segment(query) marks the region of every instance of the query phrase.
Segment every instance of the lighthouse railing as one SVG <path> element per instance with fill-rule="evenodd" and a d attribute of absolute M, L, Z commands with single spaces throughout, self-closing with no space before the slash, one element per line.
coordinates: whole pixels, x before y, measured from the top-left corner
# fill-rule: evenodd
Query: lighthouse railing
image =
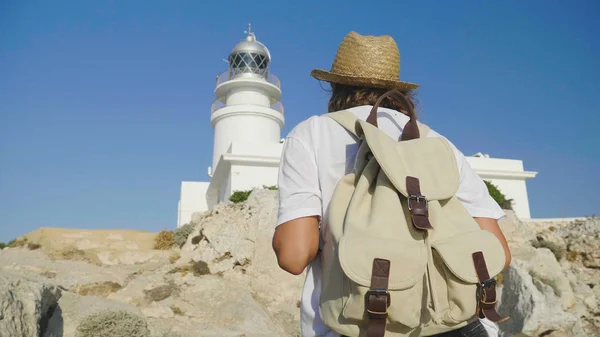
<path fill-rule="evenodd" d="M 216 77 L 216 86 L 218 86 L 223 83 L 228 81 L 235 77 L 235 75 L 232 77 L 229 71 L 227 71 L 222 73 Z M 272 84 L 276 86 L 277 88 L 281 89 L 281 83 L 279 78 L 275 75 L 269 72 L 266 78 L 267 82 Z"/>
<path fill-rule="evenodd" d="M 225 107 L 230 106 L 236 106 L 234 105 L 227 105 L 219 100 L 216 100 L 212 103 L 211 108 L 211 114 Z M 279 101 L 271 105 L 270 108 L 281 113 L 283 116 L 284 114 L 284 107 L 283 103 Z"/>

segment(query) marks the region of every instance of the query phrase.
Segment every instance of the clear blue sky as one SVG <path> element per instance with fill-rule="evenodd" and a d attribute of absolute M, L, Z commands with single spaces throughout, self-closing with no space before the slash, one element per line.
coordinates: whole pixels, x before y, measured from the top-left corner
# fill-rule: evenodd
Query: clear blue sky
<path fill-rule="evenodd" d="M 309 75 L 311 68 L 329 68 L 339 42 L 351 30 L 371 35 L 388 34 L 395 38 L 401 50 L 401 78 L 421 84 L 419 96 L 423 120 L 451 140 L 467 155 L 481 151 L 494 157 L 522 159 L 526 169 L 540 172 L 528 185 L 532 217 L 565 217 L 589 215 L 600 212 L 600 116 L 600 1 L 408 1 L 350 2 L 311 1 L 290 3 L 282 1 L 1 1 L 0 6 L 0 242 L 43 226 L 94 228 L 135 228 L 155 231 L 174 227 L 181 180 L 208 180 L 206 173 L 211 161 L 213 132 L 209 120 L 216 75 L 226 70 L 225 59 L 251 21 L 258 38 L 269 47 L 273 57 L 271 70 L 281 78 L 286 115 L 285 134 L 302 119 L 325 112 L 327 93 Z"/>

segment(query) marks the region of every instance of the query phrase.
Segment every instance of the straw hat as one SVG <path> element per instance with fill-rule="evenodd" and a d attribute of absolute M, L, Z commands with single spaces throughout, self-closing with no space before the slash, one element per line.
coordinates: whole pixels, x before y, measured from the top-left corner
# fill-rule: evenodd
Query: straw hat
<path fill-rule="evenodd" d="M 311 76 L 319 80 L 354 86 L 363 86 L 390 89 L 408 90 L 418 88 L 418 84 L 403 81 L 399 81 L 400 65 L 400 56 L 398 48 L 392 37 L 388 36 L 364 36 L 354 32 L 350 32 L 341 43 L 338 49 L 330 71 L 316 69 L 311 72 Z"/>

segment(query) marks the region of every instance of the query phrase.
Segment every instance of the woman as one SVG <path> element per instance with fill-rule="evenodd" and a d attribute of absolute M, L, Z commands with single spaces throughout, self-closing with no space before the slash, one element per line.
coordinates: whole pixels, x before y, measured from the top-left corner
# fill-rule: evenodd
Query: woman
<path fill-rule="evenodd" d="M 281 268 L 295 275 L 301 274 L 308 267 L 301 302 L 301 329 L 303 337 L 314 336 L 339 337 L 339 335 L 324 325 L 319 316 L 318 308 L 320 295 L 321 267 L 317 256 L 325 225 L 320 223 L 327 213 L 332 194 L 339 179 L 352 171 L 358 146 L 357 139 L 333 120 L 324 115 L 311 117 L 297 125 L 287 136 L 281 159 L 278 183 L 280 202 L 277 226 L 273 240 L 273 247 Z M 311 75 L 317 79 L 329 82 L 333 88 L 327 111 L 351 110 L 359 119 L 366 120 L 372 107 L 381 95 L 391 89 L 400 90 L 413 104 L 414 91 L 419 85 L 399 80 L 400 58 L 396 43 L 390 36 L 363 36 L 351 31 L 339 46 L 331 71 L 314 70 Z M 504 248 L 506 257 L 505 268 L 510 264 L 510 250 L 497 222 L 505 213 L 490 196 L 484 182 L 470 167 L 464 155 L 450 143 L 456 156 L 460 178 L 460 187 L 456 195 L 481 228 L 489 231 L 496 236 Z M 410 120 L 401 104 L 391 99 L 384 99 L 378 110 L 378 127 L 396 140 L 400 138 L 404 125 Z M 461 331 L 454 331 L 443 336 L 489 336 L 480 322 L 477 320 Z M 426 137 L 442 137 L 432 129 Z"/>

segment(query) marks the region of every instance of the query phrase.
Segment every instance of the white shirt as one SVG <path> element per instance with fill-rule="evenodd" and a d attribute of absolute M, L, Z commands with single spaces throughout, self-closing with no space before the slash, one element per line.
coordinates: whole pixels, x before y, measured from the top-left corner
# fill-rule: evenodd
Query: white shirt
<path fill-rule="evenodd" d="M 297 125 L 286 138 L 280 164 L 278 181 L 279 197 L 279 209 L 277 226 L 288 221 L 305 216 L 321 216 L 323 221 L 336 185 L 340 178 L 352 171 L 358 144 L 354 136 L 333 120 L 325 116 L 313 116 Z M 483 181 L 472 169 L 463 154 L 450 142 L 457 160 L 460 177 L 460 186 L 456 195 L 473 217 L 484 217 L 498 219 L 504 217 L 505 213 L 491 197 Z M 321 321 L 318 311 L 320 291 L 321 268 L 319 259 L 315 259 L 308 267 L 301 298 L 301 332 L 303 337 L 340 337 L 326 326 Z M 409 119 L 405 114 L 390 109 L 380 108 L 378 112 L 378 127 L 394 139 L 399 139 L 402 129 Z M 372 106 L 361 106 L 350 109 L 358 118 L 366 121 Z M 427 137 L 443 137 L 437 132 L 430 130 Z"/>

